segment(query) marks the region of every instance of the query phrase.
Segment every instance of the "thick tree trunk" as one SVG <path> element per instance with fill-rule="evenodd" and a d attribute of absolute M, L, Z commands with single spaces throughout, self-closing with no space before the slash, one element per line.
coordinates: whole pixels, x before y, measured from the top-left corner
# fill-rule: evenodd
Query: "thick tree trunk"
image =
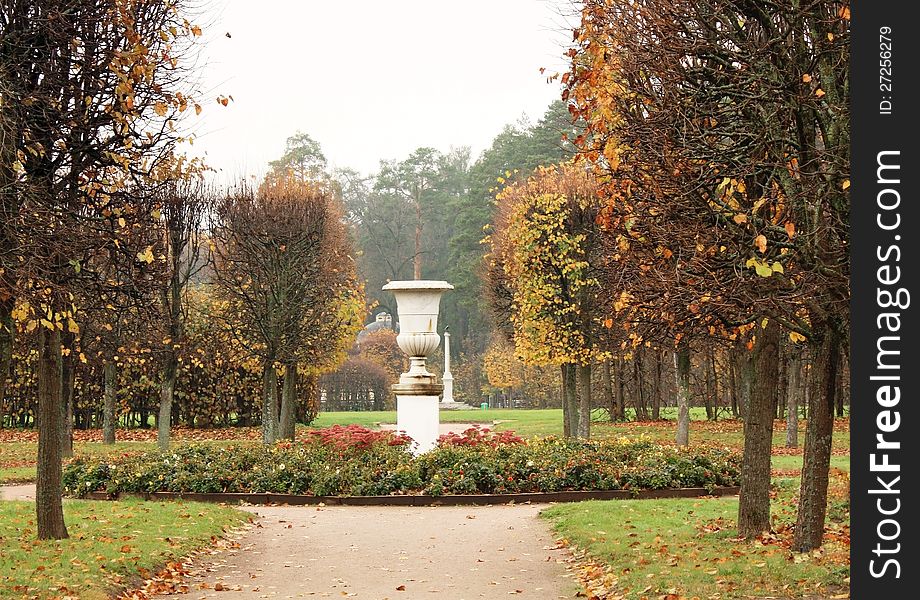
<path fill-rule="evenodd" d="M 739 537 L 751 538 L 770 530 L 770 472 L 774 415 L 773 404 L 776 393 L 779 361 L 780 328 L 771 318 L 766 328 L 758 332 L 757 347 L 752 361 L 756 375 L 747 416 L 744 422 L 744 445 L 738 519 Z"/>
<path fill-rule="evenodd" d="M 578 388 L 578 409 L 577 436 L 587 440 L 590 436 L 591 413 L 592 399 L 591 378 L 592 368 L 590 364 L 586 364 L 577 366 Z"/>
<path fill-rule="evenodd" d="M 828 324 L 816 329 L 812 346 L 814 350 L 808 402 L 808 416 L 798 510 L 793 549 L 803 553 L 819 547 L 822 543 L 826 511 L 828 483 L 834 419 L 835 392 L 839 357 L 839 335 L 832 325 Z"/>
<path fill-rule="evenodd" d="M 70 458 L 74 456 L 73 439 L 73 395 L 75 383 L 75 374 L 73 351 L 62 357 L 61 379 L 62 413 L 63 421 L 61 431 L 61 450 L 63 458 Z M 67 347 L 72 350 L 72 338 Z"/>
<path fill-rule="evenodd" d="M 789 366 L 788 385 L 786 401 L 787 402 L 786 421 L 786 442 L 785 444 L 787 448 L 798 448 L 798 398 L 800 393 L 801 379 L 801 354 L 799 350 L 793 349 L 790 357 Z"/>
<path fill-rule="evenodd" d="M 605 359 L 602 364 L 602 379 L 604 398 L 605 403 L 608 408 L 610 422 L 617 420 L 618 410 L 616 400 L 613 390 L 611 368 L 609 359 Z"/>
<path fill-rule="evenodd" d="M 296 364 L 287 363 L 285 369 L 282 392 L 281 408 L 279 434 L 280 439 L 294 440 L 295 436 L 295 413 L 297 402 L 297 380 L 298 380 Z"/>
<path fill-rule="evenodd" d="M 169 448 L 171 432 L 172 412 L 178 368 L 178 358 L 174 351 L 170 351 L 164 362 L 161 372 L 159 406 L 157 422 L 157 441 L 159 449 L 165 453 Z"/>
<path fill-rule="evenodd" d="M 690 403 L 690 351 L 688 347 L 682 346 L 675 352 L 674 357 L 676 373 L 678 417 L 677 422 L 676 442 L 678 446 L 689 446 L 689 433 L 690 417 L 689 413 Z"/>
<path fill-rule="evenodd" d="M 116 414 L 117 368 L 113 360 L 106 360 L 103 367 L 104 390 L 103 391 L 104 404 L 103 409 L 103 444 L 115 444 Z"/>
<path fill-rule="evenodd" d="M 263 364 L 263 397 L 262 422 L 263 444 L 274 444 L 278 438 L 278 425 L 277 392 L 278 386 L 277 373 L 273 365 L 274 360 L 266 360 Z"/>
<path fill-rule="evenodd" d="M 38 390 L 38 408 L 37 412 L 38 442 L 36 497 L 37 539 L 63 539 L 68 537 L 62 509 L 62 468 L 61 441 L 62 421 L 61 398 L 61 352 L 60 331 L 47 331 L 40 327 L 39 340 Z"/>

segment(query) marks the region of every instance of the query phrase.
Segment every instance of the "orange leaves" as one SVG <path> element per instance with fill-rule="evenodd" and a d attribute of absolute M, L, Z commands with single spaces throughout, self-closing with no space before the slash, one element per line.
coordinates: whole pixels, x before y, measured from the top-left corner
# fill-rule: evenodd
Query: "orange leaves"
<path fill-rule="evenodd" d="M 759 234 L 761 235 L 756 236 L 754 243 L 755 246 L 762 254 L 766 252 L 767 246 L 767 239 L 763 234 Z"/>
<path fill-rule="evenodd" d="M 791 222 L 787 222 L 786 224 L 785 222 L 784 228 L 789 238 L 791 239 L 794 237 L 795 233 L 795 224 Z"/>

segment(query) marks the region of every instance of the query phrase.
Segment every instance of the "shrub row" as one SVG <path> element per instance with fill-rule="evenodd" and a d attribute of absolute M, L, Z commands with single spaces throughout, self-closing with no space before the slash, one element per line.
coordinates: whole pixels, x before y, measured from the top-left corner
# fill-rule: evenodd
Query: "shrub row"
<path fill-rule="evenodd" d="M 115 459 L 75 459 L 65 469 L 64 482 L 67 495 L 82 496 L 90 492 L 214 492 L 277 493 L 335 496 L 413 494 L 438 495 L 455 494 L 546 492 L 576 490 L 649 489 L 732 486 L 739 483 L 740 457 L 731 451 L 716 448 L 685 450 L 644 441 L 593 441 L 547 438 L 524 441 L 507 434 L 476 433 L 465 437 L 479 441 L 458 444 L 454 437 L 444 439 L 435 449 L 415 458 L 407 449 L 406 438 L 351 427 L 310 436 L 304 441 L 280 443 L 274 446 L 190 444 L 168 453 L 127 454 Z"/>

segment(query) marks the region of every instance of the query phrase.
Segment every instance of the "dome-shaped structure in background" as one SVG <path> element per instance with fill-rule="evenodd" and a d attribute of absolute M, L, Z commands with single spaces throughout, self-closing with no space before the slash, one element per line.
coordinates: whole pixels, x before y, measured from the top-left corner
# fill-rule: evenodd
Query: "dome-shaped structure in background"
<path fill-rule="evenodd" d="M 381 312 L 376 315 L 375 321 L 368 324 L 358 333 L 357 340 L 358 344 L 370 333 L 384 329 L 389 329 L 399 333 L 399 325 L 392 320 L 392 315 L 386 312 Z"/>

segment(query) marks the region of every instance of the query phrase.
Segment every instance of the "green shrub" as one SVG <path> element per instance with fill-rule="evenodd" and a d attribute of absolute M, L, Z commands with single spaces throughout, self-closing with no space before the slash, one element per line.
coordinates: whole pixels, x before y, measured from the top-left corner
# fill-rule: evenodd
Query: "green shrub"
<path fill-rule="evenodd" d="M 274 446 L 244 445 L 221 446 L 188 444 L 168 453 L 127 454 L 116 459 L 76 459 L 65 468 L 64 481 L 66 494 L 79 497 L 93 491 L 120 492 L 263 492 L 334 496 L 412 494 L 428 495 L 545 492 L 568 490 L 631 490 L 738 485 L 741 458 L 728 450 L 711 448 L 690 450 L 654 444 L 648 441 L 599 441 L 552 438 L 469 444 L 446 441 L 431 451 L 414 458 L 401 438 L 387 435 L 365 435 L 353 428 L 313 436 L 305 442 L 282 442 Z"/>

